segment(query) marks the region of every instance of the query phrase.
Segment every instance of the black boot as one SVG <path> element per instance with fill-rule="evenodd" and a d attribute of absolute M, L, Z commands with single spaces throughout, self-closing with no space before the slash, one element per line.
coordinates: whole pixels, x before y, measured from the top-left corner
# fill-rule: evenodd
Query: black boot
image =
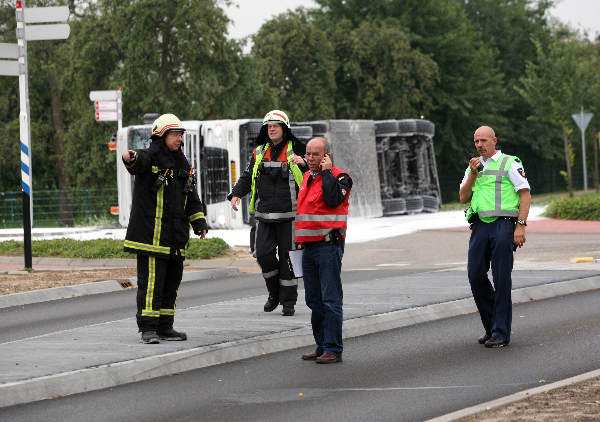
<path fill-rule="evenodd" d="M 294 306 L 292 305 L 285 305 L 283 306 L 282 315 L 285 316 L 293 316 L 295 312 Z"/>
<path fill-rule="evenodd" d="M 160 342 L 159 336 L 157 335 L 156 331 L 143 331 L 141 335 L 141 342 L 147 344 L 159 344 Z"/>
<path fill-rule="evenodd" d="M 159 331 L 158 334 L 161 340 L 172 341 L 183 341 L 187 340 L 187 336 L 186 333 L 182 332 L 175 331 L 172 327 L 168 329 Z"/>
<path fill-rule="evenodd" d="M 277 307 L 279 303 L 278 299 L 275 298 L 271 295 L 270 294 L 265 304 L 264 305 L 264 311 L 267 312 L 271 312 Z"/>

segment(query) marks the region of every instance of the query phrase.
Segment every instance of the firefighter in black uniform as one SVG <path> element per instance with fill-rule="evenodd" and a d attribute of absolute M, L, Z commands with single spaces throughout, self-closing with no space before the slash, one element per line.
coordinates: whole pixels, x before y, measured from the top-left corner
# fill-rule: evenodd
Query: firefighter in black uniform
<path fill-rule="evenodd" d="M 135 176 L 132 207 L 124 245 L 124 250 L 137 253 L 137 274 L 138 282 L 136 319 L 143 343 L 158 343 L 162 340 L 181 341 L 187 339 L 186 333 L 173 330 L 176 296 L 182 277 L 186 246 L 188 242 L 190 223 L 195 233 L 203 239 L 207 232 L 204 207 L 198 196 L 194 172 L 181 149 L 184 129 L 180 120 L 174 114 L 164 114 L 155 120 L 152 126 L 152 141 L 149 148 L 136 151 L 128 150 L 123 154 L 122 159 L 129 173 Z"/>
<path fill-rule="evenodd" d="M 290 268 L 288 251 L 294 247 L 293 227 L 297 206 L 297 193 L 307 166 L 303 158 L 306 148 L 291 132 L 288 115 L 281 110 L 272 110 L 263 118 L 263 125 L 257 139 L 257 144 L 248 167 L 243 173 L 227 198 L 231 203 L 232 208 L 237 211 L 242 197 L 251 192 L 250 211 L 254 213 L 256 220 L 256 230 L 255 249 L 256 257 L 266 283 L 269 296 L 264 306 L 264 312 L 272 312 L 280 302 L 283 306 L 282 316 L 294 316 L 298 283 Z"/>

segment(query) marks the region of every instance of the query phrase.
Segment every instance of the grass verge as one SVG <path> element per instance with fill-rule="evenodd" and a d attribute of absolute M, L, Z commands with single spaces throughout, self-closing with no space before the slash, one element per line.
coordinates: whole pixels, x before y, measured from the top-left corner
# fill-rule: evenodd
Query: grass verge
<path fill-rule="evenodd" d="M 123 258 L 134 258 L 135 254 L 123 251 L 123 240 L 106 239 L 86 240 L 83 241 L 63 238 L 62 239 L 40 240 L 36 240 L 32 241 L 32 255 L 35 257 L 50 257 L 96 259 Z M 228 251 L 229 247 L 226 242 L 219 238 L 211 238 L 207 239 L 191 239 L 186 254 L 186 259 L 208 259 L 222 255 Z M 0 255 L 23 255 L 24 246 L 22 241 L 5 241 L 0 243 Z"/>

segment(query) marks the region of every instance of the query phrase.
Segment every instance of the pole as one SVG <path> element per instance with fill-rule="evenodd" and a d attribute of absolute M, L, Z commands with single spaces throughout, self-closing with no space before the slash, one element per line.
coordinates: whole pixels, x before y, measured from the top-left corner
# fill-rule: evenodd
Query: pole
<path fill-rule="evenodd" d="M 19 76 L 20 110 L 19 118 L 20 124 L 21 173 L 22 177 L 23 207 L 24 251 L 25 269 L 32 269 L 31 233 L 33 216 L 32 209 L 33 202 L 32 187 L 31 145 L 30 134 L 30 113 L 28 89 L 27 46 L 25 35 L 25 24 L 24 15 L 25 1 L 21 0 L 16 2 L 17 41 L 19 52 Z"/>
<path fill-rule="evenodd" d="M 120 86 L 118 87 L 117 88 L 117 107 L 118 127 L 119 132 L 122 128 L 122 94 Z"/>
<path fill-rule="evenodd" d="M 582 149 L 583 172 L 584 192 L 585 194 L 587 194 L 587 177 L 586 160 L 585 139 L 585 128 L 581 129 Z M 581 106 L 581 121 L 583 125 L 584 119 L 584 108 L 585 107 Z"/>
<path fill-rule="evenodd" d="M 593 177 L 594 188 L 595 188 L 597 192 L 600 192 L 599 178 L 598 167 L 598 144 L 595 140 L 591 143 L 593 143 L 594 158 Z"/>

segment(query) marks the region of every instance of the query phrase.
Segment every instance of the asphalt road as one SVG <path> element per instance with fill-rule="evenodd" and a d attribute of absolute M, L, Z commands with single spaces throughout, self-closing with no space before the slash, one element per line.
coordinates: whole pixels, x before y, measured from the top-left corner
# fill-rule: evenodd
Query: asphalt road
<path fill-rule="evenodd" d="M 299 360 L 300 354 L 308 352 L 308 348 L 298 349 L 95 392 L 1 409 L 0 419 L 15 421 L 141 421 L 272 421 L 291 420 L 296 422 L 321 420 L 340 421 L 404 421 L 423 420 L 539 385 L 552 382 L 597 368 L 600 351 L 600 290 L 514 306 L 512 344 L 505 349 L 487 349 L 475 342 L 481 331 L 479 317 L 474 314 L 346 340 L 343 364 L 320 365 Z"/>
<path fill-rule="evenodd" d="M 361 243 L 347 245 L 343 262 L 344 272 L 343 283 L 362 282 L 379 277 L 403 275 L 466 265 L 469 231 L 425 230 L 402 236 Z M 135 312 L 135 290 L 80 297 L 57 301 L 0 309 L 0 343 L 62 330 L 131 317 Z M 259 274 L 251 274 L 232 278 L 183 283 L 178 296 L 178 309 L 243 297 L 265 295 L 264 283 Z M 531 233 L 525 246 L 515 254 L 515 260 L 568 261 L 569 256 L 592 256 L 598 253 L 597 234 L 560 234 Z"/>
<path fill-rule="evenodd" d="M 132 317 L 135 315 L 135 288 L 116 292 L 86 296 L 0 309 L 0 342 L 12 341 L 53 332 Z M 264 295 L 266 301 L 266 289 L 260 274 L 246 274 L 236 277 L 193 281 L 182 283 L 178 295 L 177 309 L 214 303 L 239 298 Z M 367 279 L 390 276 L 410 274 L 424 270 L 393 267 L 389 269 L 368 271 L 368 277 L 364 271 L 348 271 L 343 274 L 344 283 L 363 282 Z"/>

